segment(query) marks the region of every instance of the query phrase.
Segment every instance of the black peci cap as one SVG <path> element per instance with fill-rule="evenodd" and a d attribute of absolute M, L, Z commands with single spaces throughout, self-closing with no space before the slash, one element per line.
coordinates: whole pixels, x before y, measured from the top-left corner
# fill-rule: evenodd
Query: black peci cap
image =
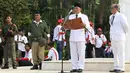
<path fill-rule="evenodd" d="M 34 12 L 36 13 L 34 14 L 40 14 L 40 11 L 38 10 Z"/>
<path fill-rule="evenodd" d="M 54 42 L 51 42 L 47 44 L 49 45 L 47 46 L 54 47 Z"/>
<path fill-rule="evenodd" d="M 22 32 L 24 30 L 22 29 L 18 29 L 19 32 Z"/>
<path fill-rule="evenodd" d="M 74 7 L 80 7 L 81 9 L 81 4 L 80 3 L 76 3 L 75 2 Z"/>

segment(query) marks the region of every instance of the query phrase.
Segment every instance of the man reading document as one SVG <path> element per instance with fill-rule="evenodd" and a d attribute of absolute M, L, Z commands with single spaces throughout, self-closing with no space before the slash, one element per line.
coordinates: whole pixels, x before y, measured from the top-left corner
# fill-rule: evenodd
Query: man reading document
<path fill-rule="evenodd" d="M 85 58 L 85 46 L 86 48 L 85 43 L 85 28 L 86 28 L 87 29 L 91 28 L 90 27 L 88 17 L 84 14 L 81 13 L 81 9 L 82 11 L 80 3 L 75 3 L 74 6 L 75 6 L 74 9 L 75 14 L 71 14 L 69 17 L 69 21 L 70 20 L 78 18 L 82 18 L 81 19 L 84 25 L 86 27 L 84 28 L 78 29 L 74 29 L 72 30 L 71 28 L 70 38 L 69 42 L 70 40 L 70 46 L 71 56 L 72 66 L 72 70 L 69 72 L 82 72 L 84 68 Z M 81 25 L 80 23 L 79 25 Z"/>

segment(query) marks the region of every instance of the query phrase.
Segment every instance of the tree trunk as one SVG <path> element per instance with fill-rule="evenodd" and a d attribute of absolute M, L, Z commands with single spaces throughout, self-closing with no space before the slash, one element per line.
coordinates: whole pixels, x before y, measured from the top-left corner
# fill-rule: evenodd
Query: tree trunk
<path fill-rule="evenodd" d="M 100 0 L 100 7 L 99 12 L 100 10 L 99 15 L 99 20 L 98 21 L 100 25 L 103 24 L 103 19 L 104 13 L 105 1 L 106 0 Z"/>

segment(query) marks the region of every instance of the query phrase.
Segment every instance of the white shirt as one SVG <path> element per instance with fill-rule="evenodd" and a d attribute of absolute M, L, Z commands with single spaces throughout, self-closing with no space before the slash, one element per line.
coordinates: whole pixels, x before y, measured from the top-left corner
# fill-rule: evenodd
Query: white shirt
<path fill-rule="evenodd" d="M 85 29 L 83 28 L 84 29 L 71 30 L 70 37 L 70 41 L 75 41 L 73 42 L 78 41 L 85 41 Z M 78 16 L 78 18 L 81 18 L 83 23 L 84 23 L 87 29 L 91 28 L 90 27 L 89 21 L 87 16 L 85 14 L 79 13 Z M 69 20 L 75 19 L 76 18 L 76 14 L 73 14 L 69 16 Z"/>
<path fill-rule="evenodd" d="M 30 48 L 29 52 L 25 51 L 25 57 L 23 58 L 28 58 L 30 61 L 32 58 L 32 50 Z"/>
<path fill-rule="evenodd" d="M 61 30 L 62 26 L 61 25 L 57 25 L 54 29 L 54 34 L 53 32 L 54 37 L 53 35 L 53 41 L 58 40 L 59 41 L 63 41 L 64 38 L 65 40 L 65 34 L 58 34 L 63 31 Z"/>
<path fill-rule="evenodd" d="M 122 40 L 126 40 L 126 35 L 128 32 L 128 25 L 126 17 L 122 14 L 118 12 L 114 15 L 115 17 L 115 18 L 113 22 L 113 26 L 111 23 L 113 16 L 112 14 L 109 19 L 111 20 L 109 22 L 111 27 L 110 28 L 110 39 L 113 40 L 118 41 Z"/>
<path fill-rule="evenodd" d="M 47 60 L 48 59 L 52 59 L 52 61 L 54 61 L 59 60 L 59 56 L 57 50 L 54 48 L 51 48 L 49 51 Z"/>
<path fill-rule="evenodd" d="M 101 48 L 104 42 L 107 42 L 107 40 L 104 34 L 101 34 L 99 38 L 99 35 L 95 35 L 95 44 L 96 48 Z"/>
<path fill-rule="evenodd" d="M 14 37 L 15 41 L 19 41 L 21 42 L 16 44 L 18 44 L 18 49 L 21 51 L 25 51 L 25 44 L 28 43 L 28 40 L 26 36 L 16 35 Z M 20 43 L 23 41 L 25 43 Z"/>
<path fill-rule="evenodd" d="M 37 24 L 35 25 L 37 25 L 41 22 L 43 21 L 41 19 L 38 23 L 35 19 L 33 22 Z"/>
<path fill-rule="evenodd" d="M 85 35 L 87 36 L 85 37 L 89 39 L 87 40 L 89 40 L 91 44 L 95 44 L 95 40 L 92 39 L 95 38 L 95 32 L 93 28 L 91 27 L 90 26 L 90 31 L 87 31 Z"/>
<path fill-rule="evenodd" d="M 112 47 L 110 46 L 111 47 L 107 46 L 106 45 L 105 52 L 112 52 Z"/>

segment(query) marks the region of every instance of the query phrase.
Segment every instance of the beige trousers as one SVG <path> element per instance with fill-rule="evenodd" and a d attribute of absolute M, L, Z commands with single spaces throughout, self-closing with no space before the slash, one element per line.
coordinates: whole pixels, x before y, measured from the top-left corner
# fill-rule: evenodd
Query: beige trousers
<path fill-rule="evenodd" d="M 38 44 L 38 42 L 32 42 L 32 52 L 33 64 L 36 65 L 37 65 L 43 61 L 44 57 L 44 46 L 42 47 L 41 48 Z"/>

